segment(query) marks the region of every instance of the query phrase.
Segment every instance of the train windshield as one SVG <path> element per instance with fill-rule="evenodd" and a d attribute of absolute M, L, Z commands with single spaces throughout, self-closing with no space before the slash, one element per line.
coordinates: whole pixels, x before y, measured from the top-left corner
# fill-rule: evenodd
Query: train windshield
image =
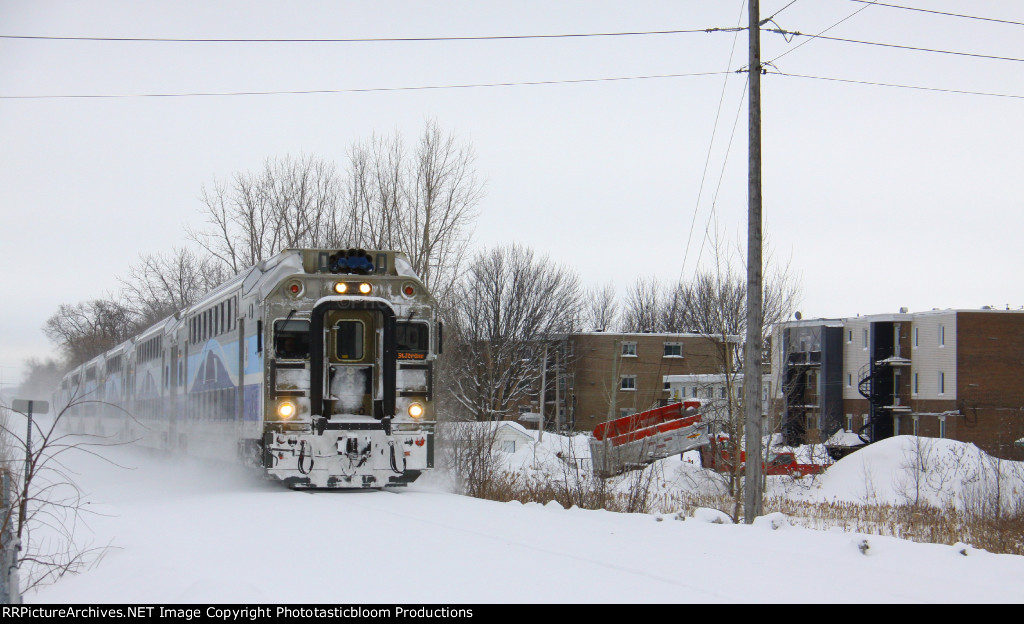
<path fill-rule="evenodd" d="M 411 352 L 426 353 L 429 349 L 429 331 L 427 323 L 417 322 L 398 322 L 396 325 L 396 348 L 398 352 Z"/>
<path fill-rule="evenodd" d="M 310 324 L 309 320 L 277 320 L 274 325 L 274 345 L 276 356 L 281 359 L 308 359 L 310 354 L 310 340 L 309 336 Z"/>

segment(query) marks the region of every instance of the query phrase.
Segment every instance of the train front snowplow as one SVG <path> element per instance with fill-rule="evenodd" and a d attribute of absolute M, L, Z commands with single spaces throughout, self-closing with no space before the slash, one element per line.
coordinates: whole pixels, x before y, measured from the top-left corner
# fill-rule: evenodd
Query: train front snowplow
<path fill-rule="evenodd" d="M 657 460 L 698 448 L 708 443 L 707 431 L 699 411 L 700 401 L 685 401 L 626 416 L 603 423 L 595 428 L 590 444 L 593 469 L 598 476 L 607 477 L 645 466 Z"/>

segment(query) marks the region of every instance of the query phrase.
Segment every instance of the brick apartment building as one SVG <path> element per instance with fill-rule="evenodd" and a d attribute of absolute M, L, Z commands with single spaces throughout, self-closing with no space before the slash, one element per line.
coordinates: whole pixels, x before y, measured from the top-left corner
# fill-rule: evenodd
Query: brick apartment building
<path fill-rule="evenodd" d="M 781 413 L 781 427 L 789 442 L 822 441 L 840 429 L 858 432 L 872 442 L 899 434 L 949 438 L 976 444 L 985 451 L 1004 458 L 1024 459 L 1024 450 L 1013 443 L 1024 438 L 1024 310 L 935 310 L 924 312 L 874 315 L 841 319 L 798 320 L 780 324 L 773 339 L 772 367 L 781 379 L 774 396 Z"/>
<path fill-rule="evenodd" d="M 586 432 L 607 419 L 642 411 L 658 405 L 669 399 L 671 392 L 666 376 L 719 373 L 733 361 L 735 348 L 739 343 L 739 337 L 730 337 L 724 344 L 721 339 L 694 334 L 590 332 L 567 335 L 562 341 L 560 363 L 552 367 L 552 374 L 557 376 L 556 390 L 549 389 L 545 402 L 545 419 L 549 422 L 561 422 L 565 427 Z M 521 411 L 539 409 L 536 405 L 522 407 Z"/>

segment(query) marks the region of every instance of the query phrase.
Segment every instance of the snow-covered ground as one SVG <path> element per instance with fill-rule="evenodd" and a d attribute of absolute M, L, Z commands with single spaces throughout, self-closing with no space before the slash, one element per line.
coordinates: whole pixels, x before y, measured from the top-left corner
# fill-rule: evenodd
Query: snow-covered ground
<path fill-rule="evenodd" d="M 307 493 L 287 490 L 258 480 L 240 468 L 163 457 L 128 447 L 105 447 L 98 452 L 113 463 L 87 453 L 68 453 L 63 459 L 85 495 L 90 515 L 77 532 L 79 546 L 110 546 L 87 570 L 26 594 L 26 603 L 441 603 L 922 602 L 1020 602 L 1024 596 L 1024 557 L 993 554 L 968 547 L 913 543 L 893 538 L 800 528 L 773 514 L 748 525 L 731 525 L 713 510 L 699 510 L 681 522 L 674 514 L 622 514 L 538 504 L 500 503 L 458 496 L 445 491 L 446 480 L 437 473 L 400 492 Z M 878 499 L 899 496 L 887 475 L 902 459 L 904 443 L 882 443 L 848 457 L 797 494 L 816 499 L 863 500 L 866 473 Z M 508 458 L 513 465 L 557 468 L 561 461 L 554 454 L 568 449 L 568 439 L 546 434 L 541 446 L 526 445 Z M 661 464 L 665 488 L 700 468 L 675 458 Z"/>
<path fill-rule="evenodd" d="M 831 465 L 822 475 L 797 479 L 784 476 L 768 476 L 768 495 L 800 500 L 823 502 L 834 501 L 867 504 L 904 504 L 921 502 L 940 507 L 964 508 L 999 489 L 1004 510 L 1024 499 L 1024 462 L 999 461 L 970 444 L 944 439 L 897 436 L 866 447 L 837 462 L 833 462 L 822 445 L 794 447 L 772 446 L 773 450 L 795 452 L 798 463 Z M 567 464 L 588 465 L 590 455 L 587 435 L 568 437 L 545 434 L 539 444 L 520 446 L 515 453 L 502 455 L 505 469 L 564 479 Z M 680 458 L 676 456 L 656 462 L 648 469 L 655 487 L 663 493 L 699 491 L 708 494 L 724 491 L 725 479 L 701 467 L 698 451 L 689 451 Z M 637 480 L 627 475 L 612 481 L 622 491 Z M 537 433 L 513 424 L 503 424 L 536 441 Z"/>

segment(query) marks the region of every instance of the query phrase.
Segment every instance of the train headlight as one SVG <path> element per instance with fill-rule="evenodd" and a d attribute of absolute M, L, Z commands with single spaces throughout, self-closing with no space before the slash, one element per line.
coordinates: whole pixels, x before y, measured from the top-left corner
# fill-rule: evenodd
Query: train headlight
<path fill-rule="evenodd" d="M 344 282 L 336 282 L 334 286 L 334 291 L 338 294 L 345 294 L 348 290 L 348 285 Z"/>
<path fill-rule="evenodd" d="M 422 417 L 424 413 L 424 407 L 419 403 L 411 403 L 408 408 L 408 412 L 409 416 L 415 419 L 418 419 Z"/>
<path fill-rule="evenodd" d="M 296 412 L 296 408 L 295 404 L 289 401 L 284 401 L 279 404 L 277 408 L 277 412 L 280 417 L 286 419 L 291 418 Z"/>
<path fill-rule="evenodd" d="M 368 295 L 372 292 L 372 288 L 371 284 L 363 282 L 359 286 L 359 292 L 364 295 Z"/>

